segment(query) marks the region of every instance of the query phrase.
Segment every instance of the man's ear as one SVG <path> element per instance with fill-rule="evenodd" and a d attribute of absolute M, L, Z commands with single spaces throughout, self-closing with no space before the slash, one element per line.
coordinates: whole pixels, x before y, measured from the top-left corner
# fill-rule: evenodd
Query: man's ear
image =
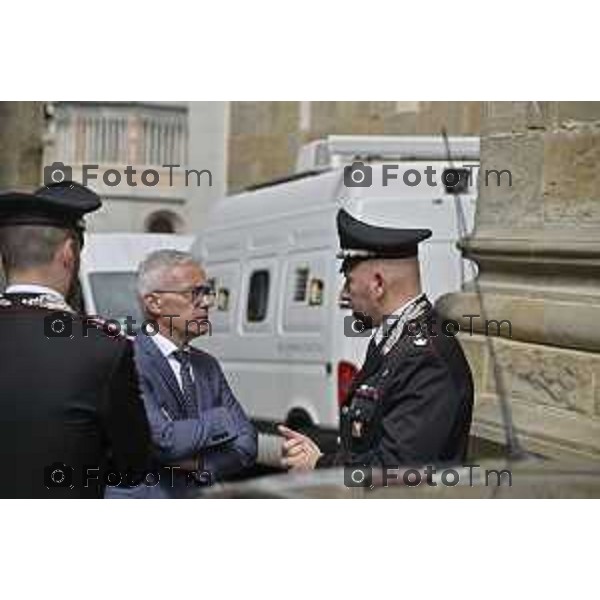
<path fill-rule="evenodd" d="M 386 287 L 386 283 L 383 271 L 379 269 L 375 269 L 372 274 L 372 288 L 373 292 L 377 298 L 381 298 L 384 295 Z"/>
<path fill-rule="evenodd" d="M 55 254 L 55 259 L 67 272 L 73 272 L 75 267 L 78 265 L 78 256 L 79 250 L 78 245 L 74 238 L 69 235 L 59 246 Z"/>
<path fill-rule="evenodd" d="M 161 315 L 161 302 L 159 294 L 150 293 L 143 296 L 142 301 L 146 311 L 151 317 L 156 317 Z"/>

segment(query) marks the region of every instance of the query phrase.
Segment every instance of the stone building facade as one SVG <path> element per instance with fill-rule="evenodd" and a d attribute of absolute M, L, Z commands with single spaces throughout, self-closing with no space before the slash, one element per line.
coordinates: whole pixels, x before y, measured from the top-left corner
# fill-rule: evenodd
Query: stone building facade
<path fill-rule="evenodd" d="M 421 102 L 399 101 L 377 102 L 230 102 L 228 148 L 228 193 L 233 193 L 251 185 L 286 176 L 293 172 L 299 148 L 307 142 L 334 134 L 438 134 L 444 125 L 451 134 L 479 134 L 481 106 L 479 102 Z"/>
<path fill-rule="evenodd" d="M 187 103 L 95 102 L 52 102 L 43 163 L 45 167 L 60 163 L 71 169 L 73 180 L 84 182 L 83 165 L 94 165 L 98 168 L 88 168 L 88 173 L 97 177 L 86 182 L 103 198 L 103 209 L 90 216 L 88 228 L 92 232 L 185 232 L 188 219 L 187 195 L 185 188 L 185 167 L 187 163 L 188 136 Z M 124 171 L 128 165 L 136 172 L 128 176 L 135 186 L 128 184 L 128 177 Z M 179 167 L 165 168 L 165 165 L 179 165 Z"/>

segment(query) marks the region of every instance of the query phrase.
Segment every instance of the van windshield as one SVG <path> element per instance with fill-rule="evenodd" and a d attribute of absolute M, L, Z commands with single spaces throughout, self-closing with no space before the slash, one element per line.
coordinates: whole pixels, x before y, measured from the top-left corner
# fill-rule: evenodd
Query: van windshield
<path fill-rule="evenodd" d="M 136 281 L 136 274 L 132 272 L 98 272 L 89 274 L 89 280 L 97 314 L 105 318 L 116 319 L 122 322 L 128 316 L 135 320 L 134 330 L 144 321 L 138 302 L 135 285 Z"/>

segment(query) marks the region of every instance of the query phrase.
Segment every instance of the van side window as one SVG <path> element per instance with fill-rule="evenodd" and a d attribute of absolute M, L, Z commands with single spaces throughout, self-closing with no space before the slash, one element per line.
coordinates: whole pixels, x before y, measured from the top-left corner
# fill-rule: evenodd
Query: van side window
<path fill-rule="evenodd" d="M 252 323 L 261 322 L 265 319 L 268 307 L 269 283 L 270 282 L 269 271 L 265 270 L 253 271 L 250 280 L 246 317 L 248 322 Z"/>
<path fill-rule="evenodd" d="M 230 300 L 230 293 L 228 288 L 223 287 L 219 287 L 217 293 L 217 310 L 224 312 L 226 312 L 229 310 Z"/>
<path fill-rule="evenodd" d="M 294 302 L 305 302 L 307 293 L 307 286 L 309 274 L 309 268 L 304 266 L 296 268 L 296 274 L 294 294 Z"/>

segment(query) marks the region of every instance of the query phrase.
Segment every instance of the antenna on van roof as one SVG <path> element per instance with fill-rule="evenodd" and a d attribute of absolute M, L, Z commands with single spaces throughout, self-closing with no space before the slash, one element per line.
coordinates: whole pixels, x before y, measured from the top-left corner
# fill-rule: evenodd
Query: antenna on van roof
<path fill-rule="evenodd" d="M 505 441 L 508 457 L 512 459 L 518 459 L 529 455 L 523 449 L 519 441 L 514 425 L 511 407 L 507 397 L 504 379 L 497 357 L 496 351 L 492 340 L 486 332 L 486 345 L 493 368 L 494 380 L 503 421 L 505 436 Z M 459 239 L 464 239 L 467 235 L 466 221 L 459 193 L 454 195 Z M 487 313 L 482 292 L 474 265 L 471 264 L 475 276 L 472 281 L 480 307 L 482 320 L 487 323 Z M 448 164 L 452 170 L 456 170 L 453 163 L 450 145 L 446 129 L 442 128 L 441 134 L 445 145 Z"/>

